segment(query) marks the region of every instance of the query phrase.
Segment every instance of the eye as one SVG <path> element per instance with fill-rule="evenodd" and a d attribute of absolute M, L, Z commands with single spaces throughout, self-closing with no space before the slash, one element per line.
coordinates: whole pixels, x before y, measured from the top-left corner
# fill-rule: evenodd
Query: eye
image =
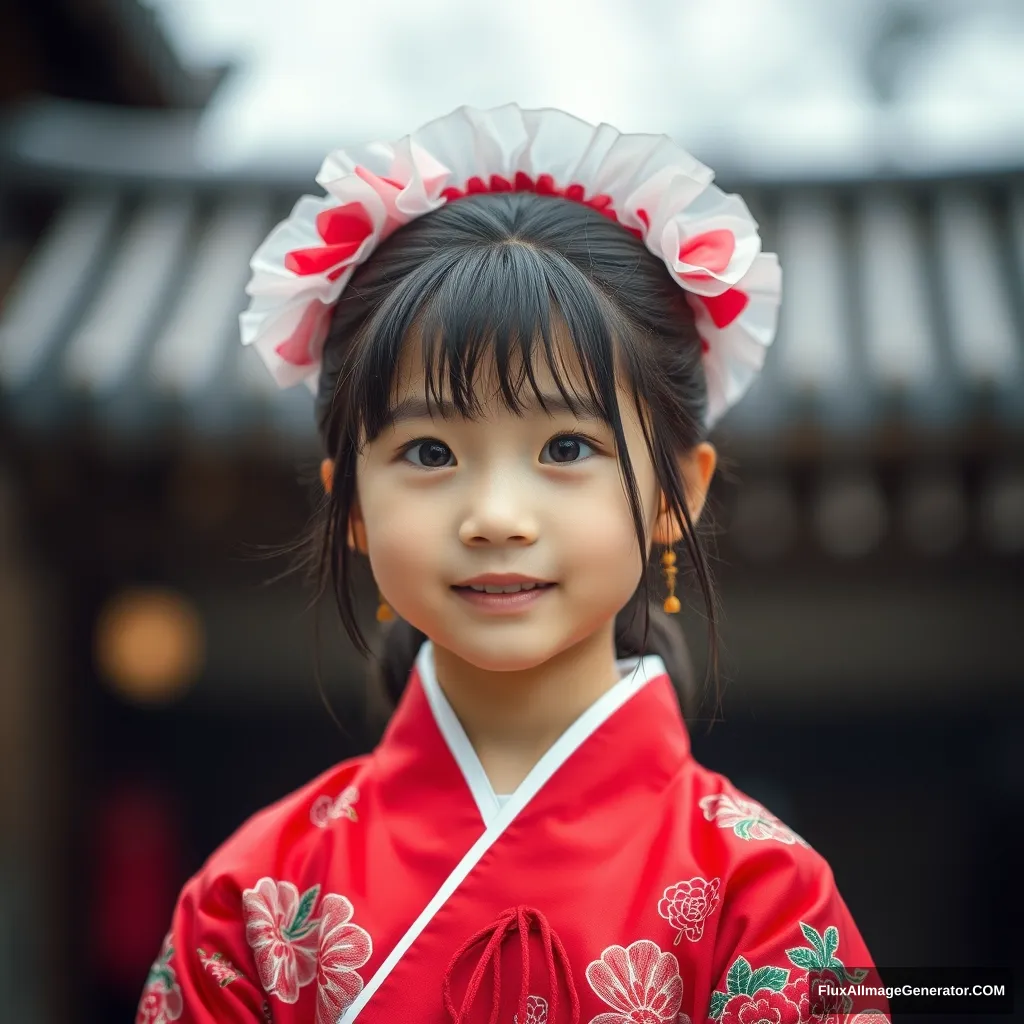
<path fill-rule="evenodd" d="M 562 435 L 549 441 L 545 447 L 544 452 L 550 454 L 553 462 L 557 464 L 569 464 L 581 461 L 590 456 L 583 449 L 589 450 L 589 454 L 595 454 L 593 447 L 579 435 Z"/>
<path fill-rule="evenodd" d="M 410 443 L 403 453 L 403 459 L 407 459 L 413 455 L 418 456 L 418 460 L 412 459 L 412 464 L 424 468 L 445 468 L 452 463 L 447 462 L 454 455 L 446 444 L 435 439 L 424 439 Z"/>

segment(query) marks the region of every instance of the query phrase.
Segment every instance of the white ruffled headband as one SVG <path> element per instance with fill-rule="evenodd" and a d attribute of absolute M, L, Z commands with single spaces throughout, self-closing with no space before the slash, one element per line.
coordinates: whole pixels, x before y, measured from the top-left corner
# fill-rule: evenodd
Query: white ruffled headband
<path fill-rule="evenodd" d="M 392 144 L 374 142 L 351 154 L 337 149 L 326 157 L 316 179 L 328 195 L 300 197 L 288 218 L 275 227 L 250 259 L 252 275 L 246 289 L 252 300 L 239 319 L 243 345 L 254 345 L 281 388 L 303 382 L 316 395 L 323 346 L 332 310 L 357 267 L 397 228 L 458 198 L 480 192 L 527 191 L 560 196 L 592 207 L 641 239 L 660 258 L 687 295 L 702 343 L 709 402 L 705 425 L 708 429 L 746 393 L 761 368 L 775 333 L 781 293 L 781 272 L 776 254 L 762 252 L 757 225 L 742 199 L 712 185 L 713 172 L 664 135 L 624 134 L 607 124 L 594 126 L 558 109 L 525 110 L 511 103 L 486 111 L 463 106 Z"/>

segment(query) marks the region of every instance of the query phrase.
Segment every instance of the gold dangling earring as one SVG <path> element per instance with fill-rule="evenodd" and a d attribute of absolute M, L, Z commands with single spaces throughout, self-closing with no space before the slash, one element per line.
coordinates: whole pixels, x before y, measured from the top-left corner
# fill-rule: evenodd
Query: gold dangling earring
<path fill-rule="evenodd" d="M 663 604 L 663 608 L 666 613 L 673 614 L 679 613 L 681 609 L 680 601 L 675 595 L 675 582 L 677 573 L 676 562 L 676 556 L 670 544 L 668 549 L 662 554 L 661 561 L 668 591 L 668 595 Z"/>
<path fill-rule="evenodd" d="M 381 622 L 393 621 L 394 617 L 393 611 L 389 606 L 378 588 L 379 603 L 376 614 L 376 621 Z"/>

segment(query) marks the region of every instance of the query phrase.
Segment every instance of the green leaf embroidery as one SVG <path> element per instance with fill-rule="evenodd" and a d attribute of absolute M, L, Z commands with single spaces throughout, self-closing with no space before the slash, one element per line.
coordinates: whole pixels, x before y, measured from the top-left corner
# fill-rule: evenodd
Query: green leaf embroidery
<path fill-rule="evenodd" d="M 713 991 L 711 997 L 709 1011 L 709 1016 L 713 1019 L 718 1020 L 721 1016 L 729 998 L 727 994 L 720 991 Z"/>
<path fill-rule="evenodd" d="M 152 970 L 148 980 L 150 982 L 159 982 L 164 991 L 170 992 L 175 984 L 175 974 L 172 968 L 167 967 Z"/>
<path fill-rule="evenodd" d="M 845 972 L 847 980 L 854 982 L 861 982 L 866 978 L 869 972 L 868 969 L 858 968 L 851 971 L 847 969 Z"/>
<path fill-rule="evenodd" d="M 286 933 L 287 937 L 290 941 L 297 941 L 307 937 L 317 929 L 320 923 L 320 918 L 314 918 L 309 921 L 299 930 L 291 930 Z"/>
<path fill-rule="evenodd" d="M 827 963 L 838 948 L 839 942 L 839 936 L 838 929 L 834 926 L 829 926 L 824 933 L 824 940 L 825 954 L 824 959 Z"/>
<path fill-rule="evenodd" d="M 727 991 L 729 995 L 744 994 L 750 994 L 752 990 L 749 987 L 752 974 L 749 963 L 742 955 L 734 963 L 727 974 Z"/>
<path fill-rule="evenodd" d="M 786 954 L 794 965 L 809 971 L 819 969 L 818 960 L 814 953 L 814 951 L 805 947 L 797 947 L 786 950 Z"/>
<path fill-rule="evenodd" d="M 763 988 L 767 988 L 776 991 L 781 991 L 789 981 L 789 970 L 773 966 L 763 966 L 753 972 L 750 982 L 750 992 L 754 993 Z"/>
<path fill-rule="evenodd" d="M 823 968 L 829 959 L 830 954 L 826 953 L 825 944 L 820 934 L 811 926 L 803 922 L 800 922 L 801 929 L 805 937 L 811 942 L 814 949 L 818 955 L 818 966 Z M 837 934 L 837 945 L 838 943 L 838 932 Z"/>
<path fill-rule="evenodd" d="M 749 818 L 737 823 L 734 827 L 734 833 L 739 837 L 745 840 L 751 840 L 750 830 L 757 823 L 757 819 Z"/>
<path fill-rule="evenodd" d="M 311 921 L 310 917 L 315 906 L 320 892 L 320 884 L 315 884 L 302 895 L 294 920 L 283 930 L 286 937 L 291 940 L 302 938 L 310 933 L 317 922 Z"/>
<path fill-rule="evenodd" d="M 152 964 L 147 977 L 147 985 L 159 983 L 165 991 L 170 992 L 176 984 L 176 975 L 174 969 L 169 965 L 174 953 L 174 947 L 169 944 L 162 951 L 157 960 Z"/>

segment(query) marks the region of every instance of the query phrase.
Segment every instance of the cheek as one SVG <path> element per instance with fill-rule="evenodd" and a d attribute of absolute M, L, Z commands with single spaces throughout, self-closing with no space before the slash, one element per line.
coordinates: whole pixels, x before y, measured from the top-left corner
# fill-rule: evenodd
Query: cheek
<path fill-rule="evenodd" d="M 574 564 L 586 566 L 596 574 L 619 571 L 629 576 L 640 571 L 641 565 L 636 532 L 628 500 L 617 479 L 609 482 L 580 500 L 568 504 L 568 514 L 562 521 L 560 545 L 565 552 L 572 552 Z"/>
<path fill-rule="evenodd" d="M 390 581 L 408 579 L 429 569 L 436 571 L 441 555 L 441 526 L 427 503 L 416 501 L 414 497 L 390 498 L 386 493 L 369 493 L 363 503 L 363 511 L 366 523 L 370 562 L 375 576 L 383 588 Z"/>

